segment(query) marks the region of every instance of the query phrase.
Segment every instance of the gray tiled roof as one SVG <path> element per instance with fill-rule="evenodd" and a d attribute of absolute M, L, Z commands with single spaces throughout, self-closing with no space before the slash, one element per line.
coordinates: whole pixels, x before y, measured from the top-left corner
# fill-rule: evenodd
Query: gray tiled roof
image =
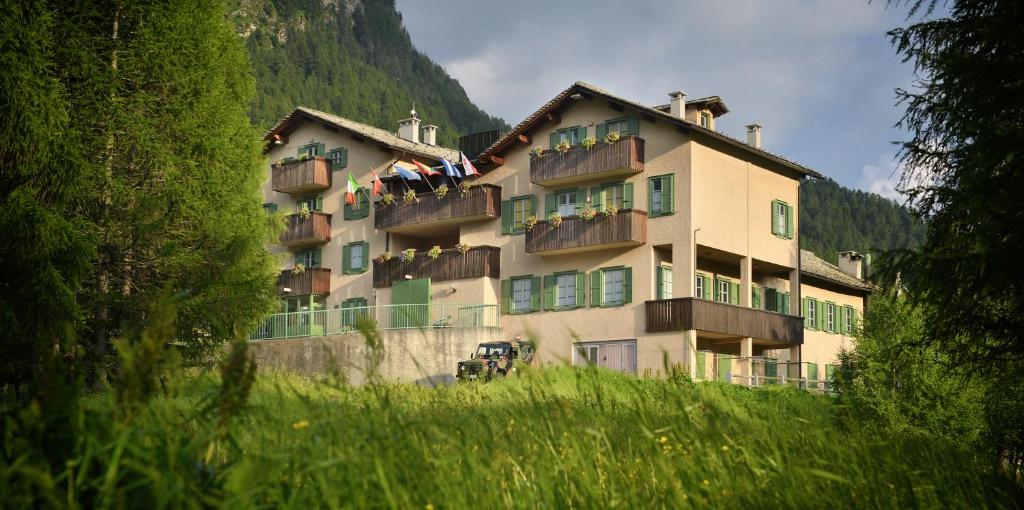
<path fill-rule="evenodd" d="M 877 287 L 870 283 L 843 272 L 836 266 L 818 257 L 810 251 L 801 249 L 800 252 L 801 273 L 847 287 L 862 291 L 871 292 L 876 291 Z"/>
<path fill-rule="evenodd" d="M 291 113 L 282 119 L 270 130 L 263 137 L 267 139 L 295 115 L 299 113 L 321 120 L 335 126 L 358 134 L 366 138 L 386 145 L 396 150 L 419 156 L 426 157 L 436 160 L 444 158 L 454 162 L 458 161 L 459 155 L 458 150 L 437 146 L 412 142 L 399 137 L 388 131 L 317 110 L 300 106 Z"/>
<path fill-rule="evenodd" d="M 578 89 L 584 90 L 613 100 L 650 115 L 676 124 L 683 125 L 694 131 L 736 147 L 765 157 L 803 174 L 818 178 L 823 177 L 821 173 L 788 159 L 763 149 L 751 146 L 742 141 L 683 119 L 664 111 L 617 96 L 601 88 L 578 80 L 574 85 L 563 91 L 525 119 L 484 151 L 480 156 L 489 156 L 494 155 L 497 149 L 521 134 L 522 130 L 547 112 L 550 108 L 564 100 Z"/>

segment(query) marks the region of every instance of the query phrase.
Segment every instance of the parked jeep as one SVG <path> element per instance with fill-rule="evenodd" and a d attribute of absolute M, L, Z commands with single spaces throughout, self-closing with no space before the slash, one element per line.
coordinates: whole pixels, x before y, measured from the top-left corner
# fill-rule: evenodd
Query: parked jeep
<path fill-rule="evenodd" d="M 502 377 L 515 371 L 517 366 L 530 365 L 533 359 L 534 353 L 532 344 L 516 340 L 510 341 L 486 342 L 478 345 L 476 352 L 472 353 L 469 360 L 458 362 L 456 378 L 461 381 L 483 380 L 488 381 L 495 377 Z"/>

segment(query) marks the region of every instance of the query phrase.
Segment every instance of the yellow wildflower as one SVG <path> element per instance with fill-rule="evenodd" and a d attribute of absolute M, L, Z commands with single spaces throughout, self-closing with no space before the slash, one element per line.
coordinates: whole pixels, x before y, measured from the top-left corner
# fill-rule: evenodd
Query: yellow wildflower
<path fill-rule="evenodd" d="M 665 436 L 661 436 L 661 437 L 659 440 L 660 443 L 664 444 L 668 442 L 668 438 Z"/>
<path fill-rule="evenodd" d="M 309 427 L 309 423 L 308 420 L 302 420 L 292 424 L 292 428 L 295 430 L 299 430 L 304 429 Z"/>
<path fill-rule="evenodd" d="M 725 445 L 722 446 L 722 450 L 723 452 L 727 452 L 729 451 L 729 447 Z"/>
<path fill-rule="evenodd" d="M 704 478 L 703 483 L 705 486 L 710 485 L 710 484 L 709 480 L 705 479 Z"/>
<path fill-rule="evenodd" d="M 427 503 L 425 506 L 425 510 L 434 510 L 434 507 L 431 503 Z"/>

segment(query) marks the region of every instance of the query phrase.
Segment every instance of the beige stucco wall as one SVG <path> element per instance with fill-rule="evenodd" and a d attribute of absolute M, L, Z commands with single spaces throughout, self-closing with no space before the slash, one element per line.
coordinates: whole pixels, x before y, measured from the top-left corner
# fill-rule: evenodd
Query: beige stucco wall
<path fill-rule="evenodd" d="M 801 347 L 801 361 L 805 363 L 817 363 L 819 374 L 823 379 L 826 364 L 837 364 L 840 350 L 853 348 L 854 342 L 854 337 L 841 332 L 832 333 L 804 328 L 804 343 Z M 864 306 L 864 299 L 859 293 L 851 292 L 841 292 L 806 283 L 801 283 L 801 292 L 803 297 L 836 303 L 838 307 L 852 306 L 856 311 L 858 323 L 863 318 Z M 785 361 L 791 361 L 789 349 L 780 349 L 767 352 L 766 355 Z M 802 315 L 804 310 L 798 311 Z"/>

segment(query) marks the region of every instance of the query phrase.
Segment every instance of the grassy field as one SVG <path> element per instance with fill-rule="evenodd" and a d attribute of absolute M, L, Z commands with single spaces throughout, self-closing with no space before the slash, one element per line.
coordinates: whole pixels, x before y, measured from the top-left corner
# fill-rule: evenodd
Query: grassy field
<path fill-rule="evenodd" d="M 279 374 L 260 374 L 245 410 L 231 421 L 224 434 L 211 441 L 212 420 L 199 411 L 217 390 L 217 381 L 209 375 L 195 375 L 183 382 L 180 396 L 152 401 L 129 423 L 98 427 L 78 462 L 52 483 L 53 503 L 90 499 L 102 506 L 148 506 L 465 508 L 469 507 L 590 508 L 596 507 L 821 508 L 920 507 L 973 508 L 1014 506 L 1020 488 L 956 445 L 924 437 L 883 436 L 837 418 L 837 408 L 829 399 L 786 388 L 756 391 L 713 383 L 692 384 L 684 378 L 640 379 L 597 370 L 546 369 L 487 384 L 467 384 L 433 390 L 400 384 L 358 388 Z M 94 417 L 110 416 L 111 397 L 94 395 L 87 403 Z"/>

